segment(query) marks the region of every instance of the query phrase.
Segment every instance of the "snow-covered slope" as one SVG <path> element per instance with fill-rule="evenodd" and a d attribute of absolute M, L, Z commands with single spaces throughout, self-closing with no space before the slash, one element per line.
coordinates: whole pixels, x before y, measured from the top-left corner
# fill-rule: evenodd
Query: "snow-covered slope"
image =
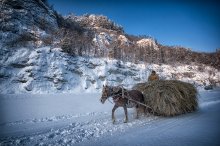
<path fill-rule="evenodd" d="M 1 69 L 0 70 L 0 93 L 46 93 L 69 92 L 69 93 L 85 91 L 86 92 L 96 92 L 101 90 L 103 84 L 117 85 L 122 84 L 126 87 L 131 87 L 135 84 L 141 82 L 146 82 L 151 70 L 155 70 L 159 75 L 161 79 L 176 79 L 181 80 L 195 84 L 196 86 L 209 85 L 211 80 L 220 80 L 220 73 L 215 69 L 211 67 L 205 67 L 205 71 L 201 72 L 197 66 L 184 65 L 180 64 L 175 66 L 140 63 L 136 64 L 128 62 L 124 62 L 112 59 L 103 58 L 81 57 L 73 57 L 64 52 L 59 48 L 42 47 L 33 49 L 25 48 L 19 48 L 12 51 L 5 51 L 0 60 Z"/>

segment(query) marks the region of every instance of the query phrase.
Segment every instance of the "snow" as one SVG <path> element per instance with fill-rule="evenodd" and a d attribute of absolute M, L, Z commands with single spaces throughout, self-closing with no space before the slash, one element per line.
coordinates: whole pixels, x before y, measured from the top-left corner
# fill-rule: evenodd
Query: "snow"
<path fill-rule="evenodd" d="M 139 119 L 135 119 L 135 113 L 134 109 L 129 109 L 129 123 L 123 123 L 124 115 L 122 107 L 116 110 L 116 124 L 112 124 L 111 117 L 111 110 L 113 106 L 110 102 L 106 101 L 104 105 L 99 101 L 100 93 L 83 93 L 41 94 L 0 94 L 0 112 L 1 116 L 0 123 L 0 145 L 106 145 L 179 145 L 220 145 L 219 136 L 220 132 L 219 128 L 220 117 L 219 119 L 220 105 L 220 90 L 205 91 L 203 90 L 199 92 L 199 110 L 196 112 L 174 117 L 166 117 L 146 116 L 142 115 Z"/>
<path fill-rule="evenodd" d="M 128 88 L 132 87 L 135 84 L 141 82 L 146 82 L 151 71 L 154 70 L 158 73 L 161 79 L 175 79 L 180 80 L 194 84 L 197 87 L 202 87 L 205 85 L 209 85 L 211 80 L 220 81 L 220 71 L 208 66 L 204 67 L 204 71 L 200 71 L 198 65 L 190 65 L 178 64 L 173 66 L 164 64 L 159 65 L 155 64 L 139 63 L 135 64 L 130 62 L 124 62 L 112 59 L 104 58 L 80 57 L 73 57 L 62 51 L 62 48 L 41 47 L 36 49 L 24 48 L 19 48 L 1 53 L 5 54 L 0 59 L 0 93 L 8 94 L 33 93 L 37 94 L 40 93 L 44 94 L 47 93 L 66 93 L 97 92 L 101 90 L 103 84 L 118 85 L 122 84 Z"/>
<path fill-rule="evenodd" d="M 148 47 L 152 45 L 152 46 L 155 50 L 159 50 L 158 46 L 157 46 L 155 41 L 153 39 L 149 38 L 146 38 L 142 39 L 136 42 L 139 47 Z"/>
<path fill-rule="evenodd" d="M 120 35 L 118 36 L 118 40 L 119 40 L 121 44 L 119 45 L 129 46 L 132 42 L 129 41 L 127 37 L 126 39 L 126 36 L 122 35 Z"/>

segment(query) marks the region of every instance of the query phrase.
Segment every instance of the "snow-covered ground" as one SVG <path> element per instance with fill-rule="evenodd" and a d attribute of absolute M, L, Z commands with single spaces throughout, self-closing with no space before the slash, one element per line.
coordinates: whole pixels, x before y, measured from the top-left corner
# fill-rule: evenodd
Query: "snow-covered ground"
<path fill-rule="evenodd" d="M 111 121 L 111 110 L 113 106 L 108 100 L 104 105 L 99 102 L 100 93 L 79 93 L 75 94 L 71 93 L 61 94 L 0 94 L 0 112 L 1 116 L 0 121 L 0 145 L 106 145 L 176 145 L 220 145 L 220 132 L 219 128 L 220 119 L 219 115 L 220 109 L 220 90 L 213 90 L 211 91 L 200 91 L 199 102 L 199 109 L 197 112 L 170 118 L 151 116 L 143 116 L 138 119 L 134 119 L 134 115 L 135 113 L 133 109 L 129 109 L 129 123 L 123 123 L 124 114 L 122 109 L 118 109 L 116 112 L 117 122 L 113 125 Z"/>

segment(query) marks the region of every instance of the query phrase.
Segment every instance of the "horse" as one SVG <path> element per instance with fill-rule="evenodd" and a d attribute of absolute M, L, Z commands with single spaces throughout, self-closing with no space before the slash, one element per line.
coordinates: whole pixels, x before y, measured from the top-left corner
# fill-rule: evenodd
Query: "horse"
<path fill-rule="evenodd" d="M 111 97 L 112 97 L 113 100 L 115 104 L 112 110 L 112 119 L 113 125 L 115 122 L 115 118 L 114 114 L 115 110 L 119 107 L 123 107 L 124 108 L 125 118 L 124 123 L 127 123 L 128 121 L 128 115 L 127 108 L 131 108 L 135 107 L 136 109 L 136 119 L 138 119 L 139 115 L 140 109 L 145 109 L 144 104 L 144 97 L 142 93 L 140 91 L 136 90 L 129 90 L 122 88 L 124 87 L 115 86 L 111 86 L 103 85 L 102 94 L 100 100 L 103 105 L 107 99 Z"/>

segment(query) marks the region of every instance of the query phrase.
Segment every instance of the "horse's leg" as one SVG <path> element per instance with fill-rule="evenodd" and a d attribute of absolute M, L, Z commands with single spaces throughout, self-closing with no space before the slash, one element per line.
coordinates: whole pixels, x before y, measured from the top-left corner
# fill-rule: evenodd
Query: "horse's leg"
<path fill-rule="evenodd" d="M 146 111 L 144 110 L 146 110 L 145 106 L 139 105 L 137 105 L 136 108 L 136 119 L 138 119 L 140 114 L 140 113 L 144 113 L 144 115 Z"/>
<path fill-rule="evenodd" d="M 115 110 L 119 107 L 116 105 L 115 104 L 112 110 L 112 119 L 113 125 L 115 122 L 115 118 L 114 114 Z"/>
<path fill-rule="evenodd" d="M 128 121 L 128 114 L 126 105 L 124 105 L 123 108 L 124 108 L 125 118 L 124 123 L 127 123 Z"/>
<path fill-rule="evenodd" d="M 150 114 L 149 109 L 150 108 L 146 107 L 144 109 L 144 114 L 145 116 L 149 116 Z"/>
<path fill-rule="evenodd" d="M 140 108 L 137 104 L 136 109 L 136 119 L 140 118 L 139 117 L 139 113 L 140 109 L 138 108 Z"/>

